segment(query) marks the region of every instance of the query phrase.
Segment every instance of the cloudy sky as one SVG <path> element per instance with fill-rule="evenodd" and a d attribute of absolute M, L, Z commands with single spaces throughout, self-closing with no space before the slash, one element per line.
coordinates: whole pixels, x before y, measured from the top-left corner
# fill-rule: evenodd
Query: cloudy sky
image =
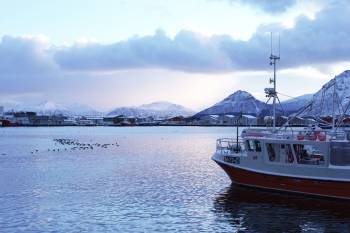
<path fill-rule="evenodd" d="M 350 69 L 350 5 L 347 0 L 81 0 L 64 0 L 58 1 L 36 0 L 29 1 L 15 0 L 10 1 L 0 0 L 0 103 L 4 105 L 17 104 L 35 104 L 50 100 L 64 105 L 74 103 L 87 104 L 99 110 L 107 110 L 119 106 L 131 106 L 163 100 L 173 102 L 197 110 L 207 107 L 239 89 L 247 90 L 259 99 L 264 100 L 263 90 L 272 74 L 268 61 L 270 50 L 270 33 L 279 34 L 281 39 L 281 60 L 279 64 L 278 81 L 279 92 L 291 96 L 296 96 L 317 91 L 324 83 L 344 70 Z"/>

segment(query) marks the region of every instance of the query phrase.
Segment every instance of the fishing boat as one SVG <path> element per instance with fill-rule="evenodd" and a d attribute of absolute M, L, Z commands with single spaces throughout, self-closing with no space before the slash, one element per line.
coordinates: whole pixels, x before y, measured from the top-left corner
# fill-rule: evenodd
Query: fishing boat
<path fill-rule="evenodd" d="M 276 62 L 280 60 L 280 56 L 274 55 L 271 51 L 270 62 L 273 68 L 272 88 L 265 88 L 266 96 L 273 101 L 272 106 L 272 123 L 270 127 L 262 128 L 245 128 L 238 136 L 238 125 L 236 137 L 217 139 L 216 150 L 212 158 L 228 175 L 234 184 L 264 189 L 343 199 L 350 199 L 350 130 L 340 126 L 342 118 L 346 117 L 345 113 L 336 115 L 334 110 L 337 104 L 333 101 L 333 112 L 332 121 L 328 127 L 319 127 L 317 123 L 301 129 L 289 127 L 290 120 L 306 111 L 313 103 L 307 105 L 294 115 L 281 127 L 276 127 L 276 106 L 279 101 L 276 86 Z M 336 100 L 336 87 L 332 98 Z M 332 88 L 331 84 L 328 89 Z"/>

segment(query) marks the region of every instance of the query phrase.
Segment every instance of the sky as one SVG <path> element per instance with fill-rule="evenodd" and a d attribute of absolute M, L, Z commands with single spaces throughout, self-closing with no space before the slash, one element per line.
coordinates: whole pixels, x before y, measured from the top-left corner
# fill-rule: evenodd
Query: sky
<path fill-rule="evenodd" d="M 64 0 L 58 1 L 36 0 L 28 1 L 16 0 L 8 1 L 0 0 L 0 105 L 10 106 L 19 105 L 33 105 L 48 101 L 65 105 L 74 104 L 88 105 L 100 111 L 107 111 L 120 106 L 135 106 L 156 101 L 168 101 L 186 106 L 196 111 L 206 108 L 238 90 L 246 90 L 259 99 L 265 101 L 263 89 L 269 86 L 268 80 L 272 75 L 272 68 L 269 63 L 271 31 L 274 36 L 274 50 L 277 54 L 278 34 L 281 42 L 280 49 L 281 59 L 278 65 L 278 90 L 284 100 L 288 96 L 296 96 L 316 92 L 325 83 L 339 73 L 350 68 L 350 4 L 345 0 L 163 0 Z"/>

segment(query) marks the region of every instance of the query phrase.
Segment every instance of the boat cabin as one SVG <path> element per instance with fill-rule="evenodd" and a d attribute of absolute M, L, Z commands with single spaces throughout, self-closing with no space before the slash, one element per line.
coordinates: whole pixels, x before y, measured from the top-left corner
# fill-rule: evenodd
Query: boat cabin
<path fill-rule="evenodd" d="M 242 132 L 242 136 L 239 140 L 233 139 L 219 139 L 217 142 L 217 152 L 229 155 L 238 156 L 244 156 L 250 161 L 254 161 L 271 164 L 283 165 L 323 167 L 334 166 L 350 166 L 350 147 L 349 142 L 344 135 L 331 133 L 330 131 L 314 132 L 306 131 L 282 133 L 278 134 L 264 129 L 249 129 Z"/>

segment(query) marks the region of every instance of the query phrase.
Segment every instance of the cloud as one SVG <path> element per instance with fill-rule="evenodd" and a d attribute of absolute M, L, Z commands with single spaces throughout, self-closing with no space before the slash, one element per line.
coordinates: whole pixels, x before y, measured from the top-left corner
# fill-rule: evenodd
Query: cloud
<path fill-rule="evenodd" d="M 350 13 L 350 6 L 341 1 L 336 4 L 330 4 L 316 15 L 314 20 L 303 16 L 298 17 L 293 28 L 286 28 L 279 24 L 262 25 L 248 41 L 236 40 L 226 35 L 218 35 L 210 37 L 206 37 L 191 31 L 180 31 L 173 39 L 159 29 L 154 35 L 141 37 L 136 36 L 127 40 L 105 45 L 92 41 L 86 41 L 70 46 L 60 47 L 50 46 L 47 41 L 40 37 L 16 37 L 6 36 L 2 38 L 0 45 L 0 79 L 15 77 L 25 79 L 31 76 L 38 78 L 43 77 L 58 76 L 58 74 L 72 71 L 86 73 L 138 69 L 165 69 L 178 71 L 204 73 L 221 73 L 246 70 L 265 70 L 270 69 L 267 61 L 270 51 L 270 31 L 279 32 L 281 39 L 281 59 L 280 66 L 284 68 L 293 68 L 308 65 L 322 66 L 339 62 L 350 62 L 350 45 L 349 41 L 350 35 L 349 21 L 347 17 Z"/>
<path fill-rule="evenodd" d="M 348 43 L 350 36 L 350 32 L 349 21 L 347 17 L 350 13 L 350 6 L 332 5 L 317 14 L 314 20 L 301 16 L 297 19 L 293 28 L 286 28 L 278 24 L 261 26 L 257 30 L 250 40 L 245 42 L 238 42 L 228 38 L 224 39 L 220 42 L 222 51 L 226 51 L 235 69 L 251 70 L 263 70 L 267 68 L 266 64 L 266 60 L 270 50 L 269 40 L 270 32 L 279 32 L 281 40 L 281 59 L 280 64 L 282 68 L 292 68 L 311 65 L 313 66 L 324 65 L 329 65 L 340 62 L 350 61 L 350 43 Z"/>
<path fill-rule="evenodd" d="M 0 41 L 0 101 L 27 101 L 31 99 L 53 100 L 57 102 L 72 101 L 83 103 L 94 102 L 96 106 L 100 105 L 109 106 L 126 103 L 140 103 L 140 99 L 155 100 L 167 95 L 176 97 L 176 91 L 180 88 L 184 93 L 180 102 L 196 98 L 193 93 L 198 89 L 197 98 L 202 99 L 201 93 L 217 89 L 220 94 L 225 87 L 228 93 L 233 88 L 249 88 L 256 93 L 264 81 L 265 72 L 260 76 L 253 72 L 242 72 L 248 76 L 240 75 L 243 80 L 237 85 L 230 83 L 232 71 L 254 71 L 269 70 L 268 58 L 270 54 L 270 31 L 279 32 L 281 37 L 281 60 L 278 67 L 289 71 L 285 84 L 281 84 L 281 90 L 288 90 L 282 93 L 291 93 L 290 89 L 296 81 L 309 83 L 299 89 L 300 94 L 318 89 L 320 80 L 309 78 L 313 76 L 320 76 L 320 72 L 310 72 L 304 67 L 322 68 L 324 72 L 328 66 L 344 64 L 335 72 L 339 72 L 350 63 L 350 29 L 349 24 L 350 6 L 344 2 L 338 1 L 337 4 L 329 4 L 313 18 L 299 17 L 292 28 L 286 28 L 280 24 L 261 25 L 248 41 L 237 40 L 227 35 L 218 35 L 207 37 L 191 31 L 181 31 L 174 38 L 159 30 L 153 35 L 140 37 L 136 36 L 130 39 L 109 44 L 101 44 L 95 41 L 83 38 L 73 45 L 58 46 L 52 45 L 44 36 L 4 36 Z M 236 81 L 240 79 L 238 72 L 231 79 Z M 222 76 L 225 76 L 226 84 L 222 84 Z"/>
<path fill-rule="evenodd" d="M 158 31 L 154 36 L 137 37 L 110 45 L 92 44 L 84 46 L 75 46 L 56 51 L 55 60 L 63 69 L 72 70 L 113 70 L 143 68 L 160 68 L 190 72 L 223 72 L 243 70 L 264 70 L 269 69 L 267 60 L 270 52 L 270 32 L 279 32 L 281 39 L 281 54 L 282 58 L 280 65 L 284 68 L 291 68 L 306 65 L 316 65 L 350 61 L 350 44 L 348 40 L 350 36 L 350 29 L 347 15 L 350 15 L 350 6 L 337 4 L 330 6 L 317 14 L 314 20 L 303 16 L 298 17 L 293 28 L 286 28 L 279 24 L 272 24 L 259 27 L 254 35 L 247 41 L 236 40 L 229 36 L 222 35 L 209 37 L 205 37 L 189 31 L 181 31 L 173 39 L 168 37 L 164 32 Z"/>
<path fill-rule="evenodd" d="M 26 75 L 26 76 L 43 74 L 54 68 L 55 63 L 50 56 L 49 49 L 48 51 L 49 44 L 46 38 L 42 36 L 26 36 L 18 37 L 4 36 L 1 41 L 0 46 L 0 73 L 5 76 L 12 75 Z"/>
<path fill-rule="evenodd" d="M 174 39 L 169 38 L 163 31 L 159 30 L 153 36 L 135 37 L 128 40 L 109 45 L 91 44 L 84 46 L 75 46 L 62 49 L 55 53 L 55 59 L 60 66 L 64 69 L 77 70 L 111 70 L 141 68 L 161 68 L 194 72 L 207 72 L 224 70 L 228 70 L 230 66 L 229 61 L 217 48 L 213 39 L 203 37 L 195 33 L 188 31 L 182 31 L 177 34 Z"/>
<path fill-rule="evenodd" d="M 228 0 L 233 3 L 236 2 L 242 4 L 254 6 L 260 8 L 265 11 L 271 13 L 280 13 L 285 11 L 297 3 L 297 0 Z"/>
<path fill-rule="evenodd" d="M 52 80 L 59 75 L 60 71 L 55 61 L 52 59 L 51 46 L 47 38 L 41 35 L 37 36 L 22 36 L 18 37 L 8 36 L 3 36 L 0 42 L 0 82 L 1 80 L 0 90 L 2 94 L 8 93 L 9 94 L 17 93 L 38 92 L 45 88 L 47 88 Z"/>
<path fill-rule="evenodd" d="M 350 14 L 350 6 L 345 2 L 340 1 L 333 5 L 330 5 L 324 10 L 317 14 L 315 20 L 311 20 L 305 17 L 299 17 L 296 22 L 294 28 L 288 29 L 280 30 L 282 41 L 282 51 L 283 61 L 281 62 L 284 67 L 294 67 L 304 65 L 328 64 L 342 62 L 350 60 L 350 43 L 348 43 L 350 36 L 350 31 L 348 15 Z"/>

